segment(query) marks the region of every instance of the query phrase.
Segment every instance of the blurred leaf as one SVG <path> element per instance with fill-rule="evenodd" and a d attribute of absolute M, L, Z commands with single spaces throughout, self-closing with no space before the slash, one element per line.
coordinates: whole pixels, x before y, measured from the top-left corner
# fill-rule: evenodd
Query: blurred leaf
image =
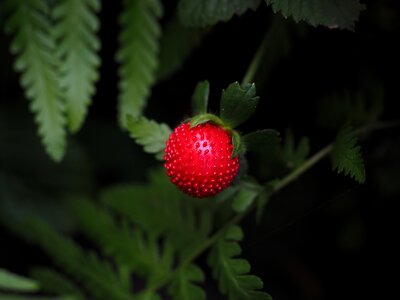
<path fill-rule="evenodd" d="M 158 80 L 163 80 L 168 78 L 181 68 L 192 53 L 201 43 L 204 37 L 207 33 L 205 29 L 189 28 L 181 25 L 178 19 L 175 17 L 168 22 L 160 40 L 159 66 L 157 72 L 157 76 Z"/>
<path fill-rule="evenodd" d="M 10 290 L 20 292 L 35 292 L 39 290 L 39 284 L 35 281 L 31 279 L 20 276 L 12 273 L 4 269 L 0 269 L 0 289 L 6 290 Z"/>
<path fill-rule="evenodd" d="M 338 92 L 326 97 L 322 99 L 318 106 L 318 123 L 325 127 L 335 129 L 340 128 L 343 123 L 348 123 L 358 127 L 364 126 L 372 123 L 378 120 L 383 111 L 384 100 L 384 90 L 382 86 L 371 82 L 369 87 L 363 90 L 359 90 L 354 92 Z"/>
<path fill-rule="evenodd" d="M 58 272 L 54 270 L 42 267 L 43 268 L 35 268 L 30 272 L 32 277 L 39 282 L 41 286 L 41 290 L 46 292 L 67 295 L 71 295 L 71 298 L 77 300 L 84 300 L 85 298 L 82 292 L 77 285 L 63 275 Z"/>
<path fill-rule="evenodd" d="M 236 82 L 229 85 L 227 89 L 222 92 L 221 100 L 220 115 L 221 119 L 233 128 L 241 124 L 249 118 L 254 112 L 257 106 L 259 98 L 256 94 L 256 88 L 254 84 L 246 84 L 242 86 L 237 82 Z"/>
<path fill-rule="evenodd" d="M 232 202 L 232 206 L 233 210 L 239 213 L 246 211 L 252 204 L 255 200 L 262 190 L 262 188 L 256 184 L 252 182 L 244 181 L 242 181 L 239 187 L 239 189 L 235 196 L 233 198 Z"/>
<path fill-rule="evenodd" d="M 114 259 L 119 268 L 124 268 L 128 273 L 133 272 L 142 276 L 148 280 L 156 281 L 165 277 L 172 268 L 172 253 L 167 242 L 164 243 L 163 247 L 158 243 L 157 236 L 151 232 L 146 235 L 138 228 L 131 229 L 127 223 L 118 224 L 109 212 L 95 205 L 93 202 L 81 197 L 77 197 L 70 200 L 70 206 L 74 215 L 77 219 L 83 231 L 88 237 L 99 245 L 104 253 Z"/>
<path fill-rule="evenodd" d="M 344 126 L 339 131 L 335 140 L 331 154 L 333 169 L 337 171 L 338 174 L 342 173 L 347 176 L 354 178 L 357 182 L 361 183 L 365 183 L 365 172 L 364 161 L 361 152 L 361 147 L 357 145 L 357 138 L 355 133 L 350 126 Z"/>
<path fill-rule="evenodd" d="M 287 130 L 283 143 L 282 148 L 282 157 L 290 170 L 299 166 L 304 162 L 308 155 L 310 151 L 309 140 L 307 137 L 302 137 L 296 148 L 293 134 L 291 130 Z"/>
<path fill-rule="evenodd" d="M 359 0 L 337 0 L 333 1 L 329 0 L 294 0 L 290 1 L 286 0 L 266 0 L 267 4 L 272 6 L 273 12 L 281 12 L 285 18 L 292 17 L 296 22 L 305 21 L 313 26 L 323 25 L 332 28 L 348 29 L 353 30 L 360 13 L 365 7 L 365 5 L 360 3 Z"/>
<path fill-rule="evenodd" d="M 184 25 L 200 27 L 211 26 L 221 21 L 225 22 L 230 20 L 235 15 L 241 15 L 250 8 L 255 10 L 258 6 L 261 0 L 180 0 L 178 6 L 178 11 L 180 19 Z"/>
<path fill-rule="evenodd" d="M 279 132 L 275 130 L 271 129 L 264 129 L 247 134 L 242 137 L 243 142 L 245 146 L 246 150 L 258 152 L 263 153 L 267 150 L 276 147 L 280 144 L 281 140 Z"/>
<path fill-rule="evenodd" d="M 146 232 L 156 236 L 164 235 L 168 236 L 168 240 L 172 243 L 175 249 L 183 255 L 189 252 L 206 238 L 211 229 L 211 213 L 215 207 L 215 203 L 206 201 L 198 203 L 198 200 L 185 195 L 177 189 L 169 180 L 164 170 L 160 169 L 151 173 L 149 183 L 145 185 L 118 185 L 105 190 L 102 194 L 102 202 L 138 226 Z"/>
<path fill-rule="evenodd" d="M 209 83 L 206 79 L 205 81 L 199 82 L 196 86 L 195 90 L 192 96 L 192 106 L 193 114 L 195 115 L 200 114 L 207 113 L 208 101 L 210 89 L 210 87 Z"/>

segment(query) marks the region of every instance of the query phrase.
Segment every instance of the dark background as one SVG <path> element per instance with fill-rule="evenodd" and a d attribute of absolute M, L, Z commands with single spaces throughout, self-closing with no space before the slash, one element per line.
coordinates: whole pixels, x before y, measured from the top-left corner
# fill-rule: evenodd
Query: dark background
<path fill-rule="evenodd" d="M 330 171 L 329 161 L 325 160 L 290 186 L 272 198 L 259 225 L 251 215 L 244 221 L 246 237 L 242 244 L 244 255 L 252 264 L 252 272 L 263 279 L 266 290 L 276 299 L 379 299 L 396 296 L 398 281 L 398 258 L 400 174 L 400 132 L 398 128 L 374 133 L 361 141 L 367 172 L 367 182 L 362 185 Z M 101 78 L 86 123 L 79 133 L 69 138 L 67 157 L 59 166 L 50 161 L 40 144 L 33 119 L 18 83 L 19 77 L 12 69 L 13 58 L 9 53 L 9 37 L 2 32 L 0 36 L 0 174 L 0 202 L 3 207 L 11 207 L 15 218 L 23 218 L 26 207 L 38 210 L 43 214 L 54 219 L 56 225 L 65 230 L 69 228 L 68 218 L 57 210 L 57 197 L 66 193 L 79 191 L 95 195 L 97 190 L 113 183 L 145 179 L 147 170 L 157 164 L 150 155 L 144 154 L 125 133 L 120 130 L 116 121 L 117 65 L 114 60 L 119 28 L 116 20 L 121 7 L 113 1 L 103 1 L 100 36 L 102 41 L 102 55 Z M 261 100 L 257 112 L 240 130 L 244 132 L 262 128 L 274 128 L 283 133 L 291 127 L 297 140 L 302 136 L 310 137 L 312 154 L 334 139 L 336 129 L 323 127 L 318 119 L 320 100 L 336 92 L 369 89 L 371 81 L 381 84 L 385 91 L 382 120 L 399 119 L 397 101 L 399 97 L 399 46 L 400 26 L 399 11 L 395 0 L 367 1 L 367 10 L 363 12 L 354 32 L 311 27 L 285 20 L 291 34 L 289 54 L 278 58 L 271 65 L 259 66 L 268 70 L 268 74 L 257 76 L 256 82 Z M 190 97 L 196 83 L 207 78 L 211 85 L 210 111 L 217 112 L 220 91 L 232 82 L 241 80 L 249 64 L 273 18 L 271 9 L 263 6 L 256 12 L 250 12 L 229 22 L 216 25 L 177 73 L 156 85 L 145 113 L 149 117 L 167 123 L 172 127 L 190 114 Z M 0 266 L 25 275 L 31 266 L 50 263 L 43 253 L 0 227 Z M 269 178 L 254 156 L 249 156 L 250 170 L 262 181 Z M 215 284 L 211 280 L 206 283 L 210 299 L 218 299 Z M 173 15 L 174 2 L 167 3 L 164 21 Z"/>

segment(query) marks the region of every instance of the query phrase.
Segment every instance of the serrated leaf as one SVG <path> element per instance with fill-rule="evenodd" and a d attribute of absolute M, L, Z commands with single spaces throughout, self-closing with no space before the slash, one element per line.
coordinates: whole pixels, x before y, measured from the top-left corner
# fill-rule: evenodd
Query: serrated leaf
<path fill-rule="evenodd" d="M 336 1 L 328 0 L 266 0 L 267 4 L 272 6 L 273 12 L 281 12 L 285 18 L 292 17 L 296 22 L 305 21 L 314 26 L 322 25 L 331 28 L 337 28 L 353 30 L 355 23 L 358 19 L 360 12 L 366 7 L 357 0 L 334 0 Z"/>
<path fill-rule="evenodd" d="M 157 79 L 162 81 L 166 79 L 182 68 L 185 62 L 196 48 L 200 45 L 207 32 L 206 30 L 197 28 L 189 28 L 182 25 L 176 16 L 173 19 L 168 22 L 164 31 L 161 37 L 160 44 L 159 64 L 157 72 Z"/>
<path fill-rule="evenodd" d="M 169 241 L 182 256 L 187 253 L 206 238 L 211 228 L 211 213 L 214 203 L 210 202 L 199 203 L 194 199 L 182 193 L 171 184 L 164 170 L 161 169 L 151 173 L 150 182 L 145 185 L 123 185 L 111 187 L 102 193 L 102 202 L 127 218 L 146 232 L 154 236 L 167 235 Z"/>
<path fill-rule="evenodd" d="M 260 2 L 259 0 L 179 0 L 178 9 L 179 17 L 183 24 L 190 26 L 204 27 L 213 25 L 221 21 L 225 22 L 230 20 L 235 14 L 240 15 L 251 8 L 256 9 Z"/>
<path fill-rule="evenodd" d="M 128 116 L 127 120 L 127 128 L 130 133 L 132 138 L 140 145 L 144 146 L 144 151 L 148 153 L 157 154 L 157 159 L 162 159 L 162 154 L 169 136 L 172 132 L 168 125 L 162 123 L 160 124 L 152 120 L 142 117 L 135 121 L 131 116 Z"/>
<path fill-rule="evenodd" d="M 4 269 L 0 269 L 0 289 L 19 292 L 34 292 L 38 291 L 39 288 L 39 284 L 35 281 L 31 279 L 23 277 L 19 275 L 14 274 Z"/>
<path fill-rule="evenodd" d="M 201 300 L 206 299 L 205 292 L 196 284 L 204 281 L 205 277 L 203 272 L 197 265 L 191 264 L 186 267 L 177 271 L 170 285 L 168 290 L 170 294 L 174 300 L 188 300 L 186 299 L 195 300 Z"/>
<path fill-rule="evenodd" d="M 192 96 L 192 107 L 193 113 L 194 115 L 207 113 L 208 101 L 210 89 L 210 87 L 209 83 L 206 79 L 205 81 L 199 82 L 196 86 L 196 87 Z"/>
<path fill-rule="evenodd" d="M 129 298 L 129 291 L 121 282 L 119 277 L 108 262 L 100 260 L 98 256 L 93 253 L 84 251 L 80 246 L 67 237 L 57 232 L 46 223 L 35 217 L 27 220 L 23 225 L 30 230 L 22 233 L 29 241 L 39 245 L 53 259 L 55 263 L 67 273 L 77 278 L 96 299 L 103 300 L 115 299 L 118 300 L 125 300 Z"/>
<path fill-rule="evenodd" d="M 264 129 L 247 134 L 242 137 L 242 140 L 245 146 L 246 150 L 258 152 L 262 154 L 267 150 L 275 147 L 279 145 L 281 141 L 280 135 L 278 131 L 271 129 Z"/>
<path fill-rule="evenodd" d="M 120 89 L 118 111 L 120 123 L 124 128 L 126 125 L 126 115 L 131 115 L 135 118 L 141 116 L 146 105 L 147 98 L 150 94 L 150 90 L 155 81 L 155 74 L 158 64 L 159 43 L 158 39 L 161 33 L 160 25 L 158 21 L 162 14 L 162 6 L 160 0 L 136 0 L 138 1 L 125 0 L 123 3 L 123 11 L 120 16 L 119 20 L 122 28 L 119 38 L 120 47 L 117 54 L 117 60 L 120 64 L 119 73 L 120 78 L 119 87 Z"/>
<path fill-rule="evenodd" d="M 344 126 L 338 133 L 332 148 L 331 156 L 332 160 L 333 170 L 336 170 L 339 174 L 342 173 L 347 176 L 354 178 L 358 183 L 364 183 L 366 178 L 365 172 L 364 161 L 361 152 L 361 147 L 357 143 L 357 138 L 355 133 L 350 126 Z"/>
<path fill-rule="evenodd" d="M 256 276 L 248 274 L 250 270 L 250 265 L 246 260 L 237 258 L 237 256 L 241 254 L 241 249 L 238 243 L 243 237 L 243 233 L 239 226 L 233 225 L 227 229 L 224 235 L 213 245 L 208 258 L 208 263 L 212 269 L 212 274 L 214 278 L 218 280 L 220 290 L 223 294 L 227 295 L 229 300 L 251 300 L 255 299 L 266 300 L 271 300 L 271 297 L 265 292 L 259 291 L 263 286 L 261 279 Z"/>
<path fill-rule="evenodd" d="M 98 52 L 100 45 L 100 41 L 96 34 L 99 28 L 99 21 L 96 15 L 99 11 L 101 6 L 100 0 L 63 0 L 57 2 L 53 14 L 56 24 L 54 31 L 54 35 L 59 43 L 57 49 L 57 53 L 62 61 L 59 68 L 60 74 L 60 83 L 66 103 L 66 111 L 69 129 L 73 132 L 78 131 L 82 124 L 87 114 L 87 109 L 91 102 L 91 98 L 95 92 L 95 83 L 99 77 L 98 68 L 100 64 L 100 59 Z"/>
<path fill-rule="evenodd" d="M 8 0 L 4 3 L 10 10 L 10 16 L 6 25 L 6 31 L 14 35 L 12 41 L 11 48 L 11 52 L 17 56 L 14 67 L 18 71 L 22 73 L 20 80 L 20 84 L 25 90 L 26 97 L 31 100 L 30 110 L 35 114 L 35 120 L 38 125 L 38 132 L 42 139 L 42 142 L 51 158 L 56 161 L 60 161 L 64 156 L 66 144 L 66 135 L 64 126 L 66 121 L 64 114 L 65 106 L 62 100 L 62 95 L 58 79 L 57 67 L 60 63 L 56 54 L 56 48 L 55 41 L 51 32 L 52 28 L 48 18 L 49 7 L 46 1 L 36 0 L 29 1 L 21 0 Z"/>
<path fill-rule="evenodd" d="M 220 116 L 223 121 L 233 128 L 241 124 L 249 118 L 254 112 L 257 106 L 259 99 L 256 95 L 256 88 L 254 84 L 247 84 L 243 86 L 236 82 L 229 85 L 227 89 L 223 91 L 221 98 Z"/>

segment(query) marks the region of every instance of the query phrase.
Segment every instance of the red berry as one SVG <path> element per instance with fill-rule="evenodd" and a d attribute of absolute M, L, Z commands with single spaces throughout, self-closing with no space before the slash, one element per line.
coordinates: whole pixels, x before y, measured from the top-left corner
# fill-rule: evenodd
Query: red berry
<path fill-rule="evenodd" d="M 200 198 L 213 196 L 229 186 L 237 175 L 239 167 L 239 157 L 231 158 L 233 147 L 230 136 L 227 131 L 217 125 L 210 123 L 203 124 L 190 128 L 189 122 L 176 127 L 174 131 L 170 136 L 166 144 L 164 160 L 166 161 L 164 165 L 171 180 L 178 188 L 187 194 L 194 197 Z"/>

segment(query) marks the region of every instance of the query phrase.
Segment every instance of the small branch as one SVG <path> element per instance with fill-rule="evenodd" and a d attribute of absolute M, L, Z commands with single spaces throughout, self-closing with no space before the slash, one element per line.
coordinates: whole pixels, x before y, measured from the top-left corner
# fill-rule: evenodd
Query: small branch
<path fill-rule="evenodd" d="M 170 281 L 174 273 L 186 267 L 200 255 L 215 243 L 225 232 L 229 227 L 238 223 L 257 207 L 255 202 L 247 210 L 234 216 L 210 237 L 201 244 L 198 248 L 194 250 L 192 254 L 182 261 L 172 274 L 157 284 L 152 290 L 156 290 L 162 287 Z M 301 165 L 279 181 L 274 187 L 272 194 L 275 194 L 294 181 L 300 176 L 310 169 L 320 161 L 329 155 L 333 148 L 333 144 L 331 143 L 320 150 L 308 159 Z M 368 126 L 356 130 L 357 135 L 358 134 L 370 133 L 375 131 L 400 127 L 400 121 L 391 121 L 389 122 L 378 122 Z"/>
<path fill-rule="evenodd" d="M 253 82 L 257 71 L 266 48 L 268 44 L 268 36 L 269 32 L 268 30 L 263 40 L 258 49 L 251 62 L 242 80 L 242 85 Z"/>
<path fill-rule="evenodd" d="M 311 157 L 301 165 L 297 168 L 295 169 L 285 177 L 278 182 L 274 187 L 274 192 L 276 192 L 280 190 L 295 180 L 300 176 L 325 157 L 332 151 L 333 145 L 329 144 Z"/>

